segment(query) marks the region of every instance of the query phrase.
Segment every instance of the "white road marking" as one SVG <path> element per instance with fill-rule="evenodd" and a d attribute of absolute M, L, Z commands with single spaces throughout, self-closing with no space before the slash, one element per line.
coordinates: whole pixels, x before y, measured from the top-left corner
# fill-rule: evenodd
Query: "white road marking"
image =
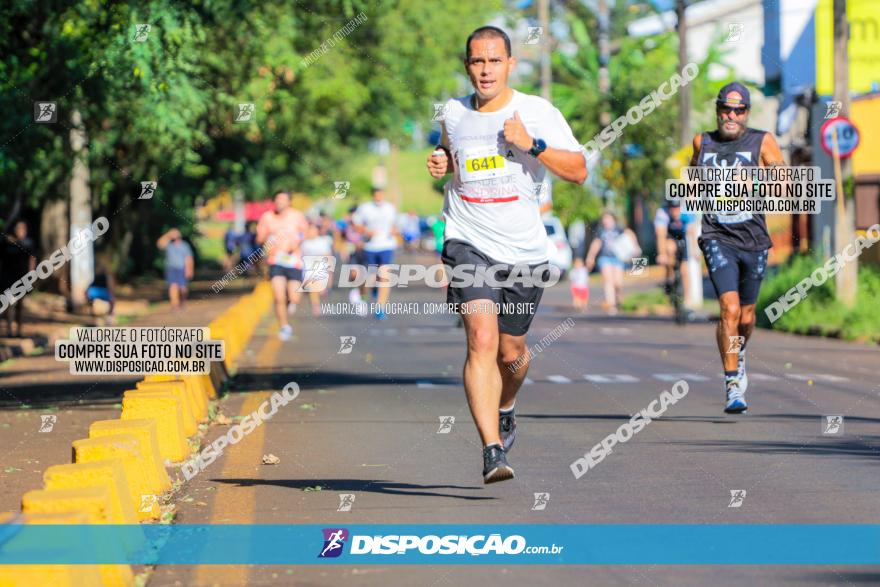
<path fill-rule="evenodd" d="M 625 335 L 631 333 L 631 329 L 626 327 L 600 327 L 600 333 L 607 335 Z"/>
<path fill-rule="evenodd" d="M 687 381 L 695 381 L 697 382 L 710 380 L 707 377 L 693 373 L 659 373 L 651 375 L 660 381 L 669 382 L 676 382 L 683 379 Z"/>
<path fill-rule="evenodd" d="M 634 383 L 639 381 L 638 378 L 628 374 L 584 374 L 583 378 L 594 383 Z"/>
<path fill-rule="evenodd" d="M 750 380 L 755 381 L 778 381 L 779 377 L 771 375 L 760 373 L 755 373 L 747 372 Z M 718 376 L 723 378 L 723 373 Z"/>
<path fill-rule="evenodd" d="M 423 327 L 419 328 L 413 327 L 408 327 L 406 330 L 406 334 L 411 336 L 416 335 L 434 334 L 440 331 L 439 329 L 434 327 Z"/>
<path fill-rule="evenodd" d="M 546 377 L 551 382 L 559 384 L 567 384 L 572 382 L 571 379 L 561 375 L 550 375 Z"/>

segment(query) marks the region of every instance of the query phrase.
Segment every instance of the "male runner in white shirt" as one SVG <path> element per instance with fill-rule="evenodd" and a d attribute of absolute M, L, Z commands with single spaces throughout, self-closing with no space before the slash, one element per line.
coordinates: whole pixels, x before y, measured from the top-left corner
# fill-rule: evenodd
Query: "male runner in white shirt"
<path fill-rule="evenodd" d="M 443 260 L 450 269 L 465 263 L 483 267 L 504 264 L 505 268 L 493 274 L 498 281 L 516 280 L 512 274 L 547 264 L 548 242 L 539 210 L 539 198 L 549 170 L 563 180 L 582 184 L 588 176 L 583 151 L 558 109 L 544 99 L 515 91 L 508 86 L 508 77 L 516 65 L 508 35 L 499 28 L 488 26 L 475 30 L 467 40 L 464 66 L 475 90 L 473 95 L 451 100 L 445 105 L 441 144 L 428 159 L 427 168 L 435 179 L 451 172 L 452 178 L 445 186 L 444 214 L 446 218 Z M 451 281 L 447 301 L 460 304 L 467 337 L 467 354 L 463 377 L 469 406 L 483 443 L 484 483 L 491 483 L 512 478 L 515 473 L 505 457 L 514 442 L 516 424 L 513 410 L 516 396 L 528 369 L 525 337 L 543 292 L 542 288 L 520 282 L 498 288 L 485 286 L 457 287 Z M 496 304 L 517 304 L 528 311 L 495 313 Z"/>
<path fill-rule="evenodd" d="M 371 271 L 375 266 L 377 273 L 377 282 L 383 284 L 389 281 L 388 270 L 387 266 L 393 263 L 394 252 L 397 246 L 395 221 L 397 214 L 396 207 L 391 203 L 384 200 L 384 190 L 373 188 L 373 201 L 361 204 L 352 217 L 353 222 L 367 239 L 364 248 L 366 263 Z M 386 320 L 386 315 L 383 309 L 388 301 L 390 293 L 390 288 L 381 284 L 377 289 L 377 309 L 374 316 L 378 320 Z"/>

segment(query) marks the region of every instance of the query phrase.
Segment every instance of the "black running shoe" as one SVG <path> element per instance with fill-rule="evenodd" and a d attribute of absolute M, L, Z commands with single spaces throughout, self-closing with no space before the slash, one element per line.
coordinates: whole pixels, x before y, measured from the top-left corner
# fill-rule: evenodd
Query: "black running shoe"
<path fill-rule="evenodd" d="M 500 435 L 505 452 L 509 452 L 509 451 L 514 443 L 516 435 L 516 422 L 515 413 L 512 409 L 509 413 L 499 413 L 499 423 Z"/>
<path fill-rule="evenodd" d="M 487 484 L 498 482 L 514 478 L 514 469 L 507 463 L 506 454 L 501 446 L 496 444 L 492 444 L 483 449 L 484 470 L 483 471 L 484 483 Z"/>

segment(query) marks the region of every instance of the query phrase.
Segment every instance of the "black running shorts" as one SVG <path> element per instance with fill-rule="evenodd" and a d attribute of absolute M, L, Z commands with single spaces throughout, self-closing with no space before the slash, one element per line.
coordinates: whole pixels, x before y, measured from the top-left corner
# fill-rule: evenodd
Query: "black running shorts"
<path fill-rule="evenodd" d="M 525 285 L 515 278 L 508 279 L 514 266 L 498 263 L 491 259 L 467 242 L 452 239 L 445 242 L 441 256 L 443 263 L 449 268 L 448 275 L 453 277 L 447 290 L 447 304 L 462 304 L 476 300 L 491 300 L 500 310 L 498 317 L 500 332 L 515 336 L 521 336 L 526 334 L 535 315 L 543 293 L 543 287 Z M 486 283 L 457 285 L 451 270 L 463 264 L 471 264 L 477 267 L 486 267 L 498 265 L 504 266 L 493 274 L 497 282 L 516 281 L 502 287 L 493 287 Z M 533 269 L 541 265 L 529 266 L 529 272 L 534 275 Z M 545 272 L 543 280 L 548 282 L 549 278 Z"/>
<path fill-rule="evenodd" d="M 269 275 L 270 279 L 279 276 L 283 277 L 291 281 L 303 281 L 303 270 L 300 268 L 292 268 L 279 265 L 270 265 L 269 270 Z"/>
<path fill-rule="evenodd" d="M 714 239 L 700 239 L 700 245 L 709 270 L 709 277 L 718 295 L 735 290 L 739 295 L 741 305 L 750 305 L 756 303 L 767 264 L 768 250 L 754 251 L 746 251 Z"/>

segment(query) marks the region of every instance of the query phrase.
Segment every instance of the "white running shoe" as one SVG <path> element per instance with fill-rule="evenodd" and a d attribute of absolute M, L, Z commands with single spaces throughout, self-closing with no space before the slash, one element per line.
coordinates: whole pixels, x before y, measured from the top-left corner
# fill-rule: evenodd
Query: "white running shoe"
<path fill-rule="evenodd" d="M 739 351 L 738 356 L 738 363 L 737 367 L 739 382 L 741 388 L 743 393 L 745 393 L 747 389 L 748 385 L 748 377 L 746 372 L 745 357 L 745 353 L 744 349 Z"/>
<path fill-rule="evenodd" d="M 349 293 L 349 302 L 354 305 L 361 303 L 362 301 L 359 290 L 356 288 L 352 288 Z"/>
<path fill-rule="evenodd" d="M 735 380 L 730 380 L 726 386 L 726 391 L 727 401 L 724 412 L 730 414 L 737 414 L 746 412 L 748 408 L 744 396 L 744 391 L 741 386 L 739 381 Z"/>
<path fill-rule="evenodd" d="M 359 301 L 356 305 L 356 315 L 363 317 L 368 314 L 369 307 L 367 303 L 363 301 Z"/>
<path fill-rule="evenodd" d="M 288 324 L 282 326 L 279 330 L 278 335 L 278 339 L 284 342 L 289 341 L 293 334 L 293 328 Z"/>

